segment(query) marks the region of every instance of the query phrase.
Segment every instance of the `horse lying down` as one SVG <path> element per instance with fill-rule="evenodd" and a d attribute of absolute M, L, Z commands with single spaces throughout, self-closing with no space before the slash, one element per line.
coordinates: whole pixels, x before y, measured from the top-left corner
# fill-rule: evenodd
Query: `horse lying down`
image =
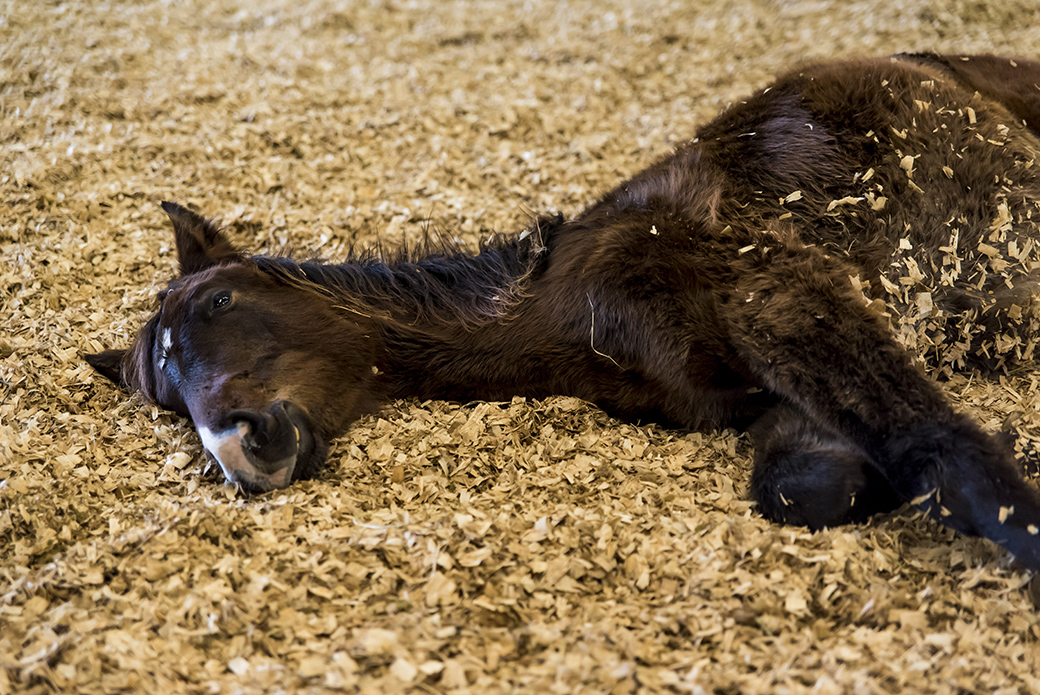
<path fill-rule="evenodd" d="M 622 418 L 652 420 L 694 430 L 735 427 L 749 432 L 756 451 L 751 492 L 765 517 L 816 528 L 860 521 L 908 502 L 950 528 L 996 541 L 1033 569 L 1040 569 L 1040 497 L 1022 477 L 1008 446 L 954 409 L 913 358 L 941 373 L 963 368 L 997 370 L 1032 357 L 1040 335 L 1040 62 L 983 56 L 919 55 L 812 65 L 792 72 L 716 117 L 677 151 L 610 191 L 574 219 L 540 218 L 519 235 L 490 240 L 476 256 L 449 249 L 384 261 L 361 256 L 339 266 L 240 254 L 212 223 L 176 204 L 162 203 L 174 226 L 181 274 L 159 294 L 159 307 L 128 350 L 109 350 L 86 358 L 100 373 L 191 420 L 228 479 L 248 490 L 265 492 L 320 472 L 330 440 L 388 399 L 506 400 L 513 396 L 576 395 Z"/>

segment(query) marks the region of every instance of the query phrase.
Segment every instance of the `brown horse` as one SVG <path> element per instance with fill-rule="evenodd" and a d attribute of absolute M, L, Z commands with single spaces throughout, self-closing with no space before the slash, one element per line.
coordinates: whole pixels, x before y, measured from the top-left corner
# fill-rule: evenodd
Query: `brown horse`
<path fill-rule="evenodd" d="M 129 349 L 87 356 L 98 371 L 191 420 L 228 479 L 248 490 L 270 490 L 319 472 L 330 440 L 387 399 L 411 396 L 469 401 L 568 394 L 586 399 L 623 418 L 650 419 L 698 430 L 728 426 L 749 430 L 757 452 L 751 490 L 766 517 L 816 528 L 854 521 L 909 501 L 951 528 L 996 540 L 1033 568 L 1040 568 L 1040 499 L 1022 478 L 1006 445 L 951 408 L 941 392 L 913 363 L 912 354 L 942 372 L 971 365 L 991 370 L 1032 357 L 1040 323 L 1035 299 L 1040 271 L 1040 63 L 1006 58 L 907 55 L 894 58 L 823 64 L 793 72 L 717 117 L 676 152 L 612 190 L 574 219 L 542 218 L 516 237 L 493 240 L 474 256 L 443 248 L 384 262 L 363 256 L 337 266 L 241 255 L 213 224 L 181 207 L 164 202 L 175 231 L 181 274 L 159 296 L 159 308 Z"/>

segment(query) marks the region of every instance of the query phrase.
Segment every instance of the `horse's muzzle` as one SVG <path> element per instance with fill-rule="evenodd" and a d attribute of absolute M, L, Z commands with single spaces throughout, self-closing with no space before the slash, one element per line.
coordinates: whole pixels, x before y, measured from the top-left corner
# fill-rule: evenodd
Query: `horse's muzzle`
<path fill-rule="evenodd" d="M 228 480 L 237 484 L 247 491 L 265 491 L 286 487 L 303 472 L 311 468 L 316 455 L 324 456 L 324 448 L 314 434 L 308 417 L 300 407 L 289 401 L 277 400 L 264 412 L 237 410 L 229 412 L 221 421 L 227 425 L 215 431 L 205 426 L 199 426 L 198 431 L 205 448 L 218 462 Z"/>

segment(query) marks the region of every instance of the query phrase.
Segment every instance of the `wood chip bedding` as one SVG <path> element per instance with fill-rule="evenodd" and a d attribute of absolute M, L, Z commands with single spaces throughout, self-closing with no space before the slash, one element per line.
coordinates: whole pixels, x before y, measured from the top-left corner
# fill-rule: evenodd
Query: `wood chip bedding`
<path fill-rule="evenodd" d="M 189 424 L 113 389 L 83 362 L 80 355 L 131 338 L 176 262 L 160 200 L 176 200 L 220 217 L 235 239 L 250 250 L 337 258 L 350 247 L 417 240 L 427 225 L 474 247 L 486 230 L 519 230 L 534 212 L 574 213 L 598 193 L 669 151 L 722 108 L 798 60 L 925 50 L 1032 55 L 1040 48 L 1040 7 L 1031 0 L 772 3 L 732 0 L 650 7 L 638 2 L 224 1 L 178 3 L 10 3 L 0 6 L 0 544 L 0 692 L 351 692 L 1040 693 L 1040 624 L 1036 583 L 991 542 L 963 538 L 907 512 L 818 533 L 766 523 L 746 499 L 750 447 L 732 431 L 706 435 L 620 423 L 574 398 L 498 403 L 395 402 L 336 442 L 326 474 L 282 492 L 246 498 L 224 483 Z M 1013 433 L 1026 465 L 1040 444 L 1040 373 L 1027 364 L 997 379 L 957 373 L 942 385 L 959 404 L 992 429 Z"/>

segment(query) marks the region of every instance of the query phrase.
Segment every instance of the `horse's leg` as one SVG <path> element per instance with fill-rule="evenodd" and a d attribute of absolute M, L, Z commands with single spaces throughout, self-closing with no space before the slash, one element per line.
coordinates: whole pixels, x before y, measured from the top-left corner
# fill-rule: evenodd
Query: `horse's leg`
<path fill-rule="evenodd" d="M 748 429 L 755 450 L 751 492 L 763 515 L 777 522 L 807 526 L 815 530 L 865 520 L 874 514 L 894 510 L 903 502 L 862 449 L 835 431 L 813 421 L 792 405 L 779 405 L 770 410 Z"/>
<path fill-rule="evenodd" d="M 735 350 L 747 369 L 768 388 L 816 420 L 831 427 L 859 448 L 898 494 L 940 522 L 968 535 L 982 535 L 1004 546 L 1029 566 L 1040 569 L 1040 498 L 1015 469 L 1009 450 L 965 416 L 955 413 L 939 389 L 913 366 L 906 352 L 895 342 L 888 327 L 871 311 L 849 283 L 850 268 L 815 248 L 779 243 L 768 253 L 746 254 L 734 292 L 720 308 Z"/>

